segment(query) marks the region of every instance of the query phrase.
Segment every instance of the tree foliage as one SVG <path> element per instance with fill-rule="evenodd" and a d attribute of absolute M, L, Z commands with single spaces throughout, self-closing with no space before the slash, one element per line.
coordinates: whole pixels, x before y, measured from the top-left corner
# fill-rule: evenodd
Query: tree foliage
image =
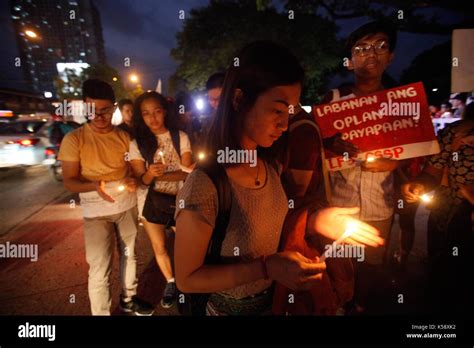
<path fill-rule="evenodd" d="M 182 81 L 188 90 L 202 89 L 208 77 L 214 72 L 225 70 L 230 64 L 240 48 L 254 40 L 265 39 L 280 43 L 288 47 L 298 57 L 306 72 L 306 84 L 304 93 L 302 97 L 302 102 L 314 102 L 325 92 L 326 78 L 342 63 L 336 37 L 337 28 L 335 24 L 314 14 L 295 12 L 293 20 L 288 12 L 279 12 L 266 1 L 256 4 L 255 0 L 246 0 L 238 1 L 226 0 L 224 1 L 211 1 L 208 6 L 192 10 L 184 25 L 183 29 L 177 35 L 177 47 L 172 50 L 171 54 L 180 64 L 170 84 L 171 89 Z"/>
<path fill-rule="evenodd" d="M 424 85 L 429 97 L 431 103 L 439 104 L 440 103 L 449 96 L 451 83 L 451 41 L 436 46 L 419 54 L 413 61 L 411 65 L 404 71 L 401 77 L 401 83 L 406 84 L 419 81 L 423 81 Z M 432 91 L 432 89 L 437 89 L 436 91 Z"/>
<path fill-rule="evenodd" d="M 342 19 L 349 19 L 363 16 L 367 16 L 374 19 L 385 19 L 394 22 L 400 31 L 415 33 L 449 35 L 451 35 L 452 30 L 462 28 L 471 28 L 473 19 L 472 4 L 468 1 L 428 0 L 414 0 L 410 1 L 404 0 L 284 0 L 285 7 L 310 13 L 318 13 L 334 21 Z M 439 13 L 448 11 L 451 14 L 459 16 L 460 20 L 455 23 L 441 20 Z M 267 0 L 267 5 L 272 0 Z"/>
<path fill-rule="evenodd" d="M 138 85 L 131 89 L 127 89 L 124 85 L 123 80 L 117 70 L 106 64 L 94 64 L 83 70 L 81 74 L 77 75 L 73 69 L 66 69 L 64 73 L 67 79 L 67 83 L 62 79 L 59 76 L 55 77 L 54 82 L 58 99 L 62 100 L 81 99 L 81 88 L 84 81 L 90 78 L 95 78 L 100 79 L 110 84 L 114 90 L 115 94 L 117 100 L 124 98 L 134 98 L 143 93 L 142 86 Z M 117 81 L 113 81 L 115 77 Z"/>

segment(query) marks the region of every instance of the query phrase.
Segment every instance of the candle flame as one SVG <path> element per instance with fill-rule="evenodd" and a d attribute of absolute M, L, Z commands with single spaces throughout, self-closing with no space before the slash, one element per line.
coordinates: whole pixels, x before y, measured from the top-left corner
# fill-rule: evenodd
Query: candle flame
<path fill-rule="evenodd" d="M 159 153 L 162 164 L 166 164 L 165 165 L 167 164 L 165 159 L 164 154 L 162 151 L 157 152 Z"/>
<path fill-rule="evenodd" d="M 205 154 L 202 152 L 200 152 L 198 156 L 199 160 L 203 160 L 205 158 Z"/>
<path fill-rule="evenodd" d="M 354 222 L 352 221 L 347 224 L 346 229 L 343 235 L 344 240 L 346 238 L 347 238 L 355 232 L 357 228 L 357 224 Z"/>
<path fill-rule="evenodd" d="M 432 196 L 431 198 L 428 194 L 424 194 L 420 196 L 420 198 L 422 201 L 427 203 L 431 201 L 432 200 Z"/>
<path fill-rule="evenodd" d="M 124 185 L 120 185 L 118 188 L 118 191 L 124 191 L 125 190 L 125 186 Z"/>
<path fill-rule="evenodd" d="M 375 161 L 375 157 L 371 156 L 368 156 L 366 161 L 369 162 L 374 162 Z"/>

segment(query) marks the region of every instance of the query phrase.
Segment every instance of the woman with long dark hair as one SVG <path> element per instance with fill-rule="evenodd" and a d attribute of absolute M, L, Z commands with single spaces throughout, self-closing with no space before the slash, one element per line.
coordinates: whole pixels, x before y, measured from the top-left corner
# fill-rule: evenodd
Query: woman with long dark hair
<path fill-rule="evenodd" d="M 144 186 L 150 186 L 145 202 L 142 214 L 144 227 L 151 241 L 157 263 L 167 282 L 161 303 L 164 308 L 169 308 L 173 302 L 176 290 L 171 261 L 166 248 L 166 228 L 175 226 L 174 217 L 176 196 L 187 174 L 181 170 L 181 166 L 190 167 L 192 163 L 191 146 L 186 134 L 173 128 L 171 122 L 173 118 L 172 112 L 168 102 L 161 94 L 154 92 L 147 92 L 138 97 L 134 106 L 133 122 L 135 139 L 131 142 L 129 156 L 132 169 L 134 174 Z"/>
<path fill-rule="evenodd" d="M 248 45 L 236 56 L 227 72 L 219 105 L 209 132 L 207 148 L 208 158 L 190 174 L 177 198 L 177 202 L 184 202 L 183 206 L 177 207 L 176 215 L 175 266 L 177 283 L 180 290 L 186 293 L 210 293 L 205 309 L 207 315 L 253 315 L 271 312 L 271 284 L 275 280 L 294 290 L 307 289 L 321 280 L 326 264 L 316 259 L 309 259 L 297 252 L 277 252 L 283 223 L 288 210 L 288 201 L 280 181 L 283 161 L 277 157 L 282 151 L 278 148 L 284 145 L 281 135 L 287 130 L 289 115 L 293 107 L 298 104 L 302 88 L 304 73 L 296 58 L 284 47 L 268 41 L 259 41 Z M 215 231 L 223 225 L 219 217 L 222 206 L 218 187 L 214 183 L 210 168 L 219 168 L 223 170 L 230 186 L 231 196 L 230 211 L 218 257 L 212 264 L 206 262 L 208 251 L 216 244 Z M 351 209 L 329 208 L 316 212 L 311 220 L 314 230 L 337 239 L 344 231 Z M 353 233 L 354 241 L 365 242 L 376 237 L 377 231 L 361 222 L 358 226 L 361 233 Z"/>

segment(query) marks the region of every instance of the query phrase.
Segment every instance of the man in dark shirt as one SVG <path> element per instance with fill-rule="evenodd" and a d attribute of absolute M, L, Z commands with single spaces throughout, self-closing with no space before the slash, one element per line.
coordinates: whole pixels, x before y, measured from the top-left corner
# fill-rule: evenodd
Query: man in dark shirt
<path fill-rule="evenodd" d="M 118 127 L 132 135 L 132 131 L 133 123 L 132 125 L 133 108 L 133 104 L 132 100 L 128 99 L 122 99 L 118 102 L 118 106 L 122 116 L 122 121 L 123 121 Z"/>

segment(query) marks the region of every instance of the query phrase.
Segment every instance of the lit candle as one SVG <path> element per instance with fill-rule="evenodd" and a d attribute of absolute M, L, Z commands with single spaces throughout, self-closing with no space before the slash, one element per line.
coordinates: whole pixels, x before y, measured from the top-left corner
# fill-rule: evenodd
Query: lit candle
<path fill-rule="evenodd" d="M 165 156 L 164 158 L 164 153 L 161 151 L 159 151 L 159 154 L 162 161 L 162 163 L 166 165 Z"/>
<path fill-rule="evenodd" d="M 432 199 L 432 197 L 427 194 L 422 194 L 424 195 L 419 196 L 420 200 L 426 203 L 429 203 Z"/>
<path fill-rule="evenodd" d="M 371 163 L 375 161 L 377 159 L 374 156 L 370 155 L 364 160 L 359 158 L 354 158 L 353 161 L 355 161 L 357 165 L 363 165 L 365 163 Z"/>
<path fill-rule="evenodd" d="M 205 159 L 205 153 L 204 152 L 200 152 L 198 155 L 198 159 L 201 160 Z"/>
<path fill-rule="evenodd" d="M 337 245 L 341 243 L 347 238 L 355 232 L 357 227 L 355 222 L 348 222 L 345 232 L 334 242 L 332 244 L 324 253 L 321 258 L 319 262 L 324 262 L 326 258 L 332 254 L 334 249 Z"/>
<path fill-rule="evenodd" d="M 119 187 L 118 185 L 118 191 L 119 191 L 121 192 L 125 190 L 125 186 L 124 185 L 120 185 Z"/>

